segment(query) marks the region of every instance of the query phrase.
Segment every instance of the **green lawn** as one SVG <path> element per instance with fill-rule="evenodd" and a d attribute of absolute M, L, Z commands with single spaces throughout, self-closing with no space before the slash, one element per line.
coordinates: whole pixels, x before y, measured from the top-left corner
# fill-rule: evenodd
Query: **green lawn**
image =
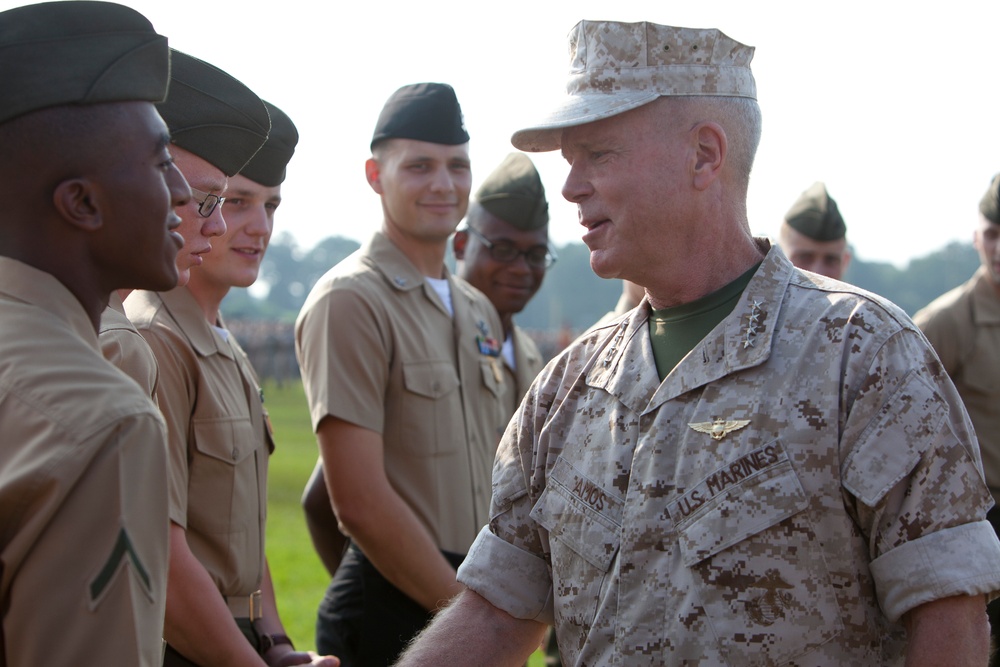
<path fill-rule="evenodd" d="M 270 462 L 268 499 L 267 554 L 275 587 L 279 610 L 287 632 L 298 648 L 305 650 L 314 648 L 315 612 L 330 580 L 311 545 L 300 504 L 301 493 L 315 463 L 318 452 L 301 383 L 295 382 L 279 386 L 274 383 L 264 383 L 265 404 L 270 415 L 277 445 Z M 543 667 L 542 653 L 535 653 L 529 662 L 529 667 Z"/>

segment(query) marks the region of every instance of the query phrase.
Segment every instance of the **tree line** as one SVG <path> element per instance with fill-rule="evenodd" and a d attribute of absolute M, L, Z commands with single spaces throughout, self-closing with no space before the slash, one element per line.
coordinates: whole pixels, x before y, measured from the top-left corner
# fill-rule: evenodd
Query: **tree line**
<path fill-rule="evenodd" d="M 288 232 L 273 237 L 261 268 L 259 284 L 252 290 L 233 290 L 222 305 L 224 316 L 234 320 L 293 321 L 313 284 L 332 266 L 358 249 L 360 243 L 341 237 L 329 237 L 307 250 L 302 250 Z M 578 331 L 587 328 L 615 306 L 621 292 L 620 281 L 597 278 L 589 267 L 589 250 L 581 243 L 570 243 L 556 248 L 559 258 L 546 276 L 543 286 L 527 308 L 515 320 L 526 329 L 543 330 L 568 329 Z M 979 265 L 978 255 L 970 243 L 955 242 L 923 257 L 913 259 L 902 269 L 889 263 L 865 261 L 855 255 L 845 276 L 846 281 L 887 298 L 911 315 L 942 293 L 968 279 Z"/>

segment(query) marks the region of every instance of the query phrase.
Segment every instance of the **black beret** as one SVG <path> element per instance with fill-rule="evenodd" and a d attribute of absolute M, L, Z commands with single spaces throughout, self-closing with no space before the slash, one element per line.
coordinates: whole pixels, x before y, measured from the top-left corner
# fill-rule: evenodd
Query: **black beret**
<path fill-rule="evenodd" d="M 539 175 L 531 160 L 523 153 L 511 153 L 504 160 L 486 179 L 476 193 L 476 201 L 490 213 L 518 229 L 528 231 L 541 228 L 549 222 L 548 207 L 544 189 Z"/>
<path fill-rule="evenodd" d="M 438 83 L 420 83 L 403 86 L 393 93 L 385 104 L 377 122 L 371 143 L 373 149 L 378 142 L 392 138 L 403 138 L 448 145 L 460 145 L 470 141 L 455 92 L 450 85 Z"/>
<path fill-rule="evenodd" d="M 233 77 L 214 66 L 184 53 L 171 49 L 171 78 L 167 100 L 157 106 L 170 131 L 172 142 L 209 162 L 229 176 L 237 174 L 258 150 L 267 138 L 270 122 L 266 106 L 250 89 Z"/>
<path fill-rule="evenodd" d="M 990 186 L 980 202 L 980 211 L 984 217 L 992 223 L 996 224 L 1000 224 L 1000 172 L 992 180 Z"/>
<path fill-rule="evenodd" d="M 825 185 L 821 182 L 817 182 L 804 191 L 785 216 L 785 222 L 794 229 L 806 236 L 816 241 L 824 242 L 842 239 L 846 236 L 846 226 L 834 199 L 828 195 Z"/>
<path fill-rule="evenodd" d="M 280 185 L 285 179 L 287 165 L 294 153 L 294 150 L 299 138 L 296 128 L 290 118 L 282 111 L 271 103 L 264 101 L 271 120 L 271 127 L 266 142 L 240 172 L 240 174 L 264 186 L 273 187 Z"/>
<path fill-rule="evenodd" d="M 159 102 L 166 96 L 169 74 L 169 54 L 166 37 L 156 33 L 148 20 L 133 9 L 113 3 L 80 0 L 72 2 L 50 2 L 23 6 L 0 13 L 0 119 L 1 123 L 30 112 L 56 106 L 131 101 Z"/>

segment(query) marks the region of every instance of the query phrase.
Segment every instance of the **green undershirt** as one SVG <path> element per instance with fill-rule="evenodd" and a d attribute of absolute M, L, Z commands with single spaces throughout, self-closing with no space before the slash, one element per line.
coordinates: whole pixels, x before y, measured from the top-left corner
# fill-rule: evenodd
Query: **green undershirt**
<path fill-rule="evenodd" d="M 661 382 L 677 364 L 717 325 L 732 312 L 760 264 L 756 263 L 752 268 L 724 287 L 693 302 L 663 309 L 653 309 L 649 321 L 649 330 L 653 353 L 659 377 Z"/>

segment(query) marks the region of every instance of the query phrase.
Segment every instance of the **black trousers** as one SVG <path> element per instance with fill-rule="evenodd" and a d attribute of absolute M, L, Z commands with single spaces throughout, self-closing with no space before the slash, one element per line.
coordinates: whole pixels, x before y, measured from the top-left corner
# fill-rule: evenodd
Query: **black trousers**
<path fill-rule="evenodd" d="M 163 667 L 212 667 L 206 665 L 202 666 L 193 662 L 178 652 L 171 646 L 167 643 L 164 656 Z M 236 618 L 236 622 L 243 634 L 259 654 L 261 645 L 259 636 L 257 632 L 249 618 Z"/>
<path fill-rule="evenodd" d="M 987 613 L 991 628 L 991 636 L 992 650 L 989 663 L 990 667 L 1000 667 L 1000 599 L 997 599 L 987 605 Z M 993 527 L 999 537 L 1000 535 L 1000 506 L 995 506 L 987 513 L 987 519 Z"/>
<path fill-rule="evenodd" d="M 342 667 L 385 667 L 393 664 L 406 645 L 430 621 L 430 614 L 414 601 L 386 580 L 357 547 L 352 544 L 345 554 L 318 609 L 316 629 L 317 652 L 322 655 L 335 655 L 340 658 Z M 450 564 L 457 569 L 465 555 L 442 552 Z"/>

